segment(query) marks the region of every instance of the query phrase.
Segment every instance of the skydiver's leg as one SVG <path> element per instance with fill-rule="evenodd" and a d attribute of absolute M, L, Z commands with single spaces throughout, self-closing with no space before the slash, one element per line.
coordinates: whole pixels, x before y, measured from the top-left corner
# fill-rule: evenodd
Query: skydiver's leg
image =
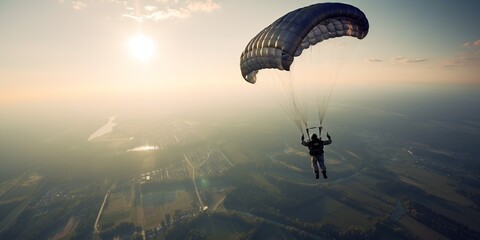
<path fill-rule="evenodd" d="M 322 170 L 323 177 L 326 179 L 327 178 L 326 171 L 327 170 L 325 165 L 324 162 L 324 157 L 322 153 L 320 156 L 319 154 L 319 157 L 318 162 Z"/>
<path fill-rule="evenodd" d="M 316 156 L 311 156 L 311 159 L 312 167 L 316 176 L 316 179 L 320 178 L 319 177 L 319 171 L 318 167 L 317 162 L 318 161 Z"/>
<path fill-rule="evenodd" d="M 320 157 L 318 161 L 318 165 L 319 163 L 321 170 L 326 172 L 327 168 L 326 170 L 326 166 L 325 166 L 323 157 Z"/>

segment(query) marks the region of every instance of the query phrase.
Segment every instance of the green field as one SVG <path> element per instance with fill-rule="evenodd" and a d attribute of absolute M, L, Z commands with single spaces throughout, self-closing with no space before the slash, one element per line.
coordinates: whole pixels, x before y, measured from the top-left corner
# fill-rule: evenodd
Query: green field
<path fill-rule="evenodd" d="M 131 215 L 130 217 L 132 203 L 131 202 L 131 191 L 125 192 L 117 192 L 109 194 L 108 203 L 106 207 L 103 211 L 102 216 L 100 220 L 100 225 L 117 225 L 123 222 L 131 222 Z"/>
<path fill-rule="evenodd" d="M 171 220 L 176 214 L 187 211 L 192 209 L 194 205 L 196 200 L 193 193 L 187 192 L 183 190 L 179 190 L 172 192 L 158 192 L 150 195 L 148 199 L 144 195 L 143 198 L 143 205 L 142 203 L 144 213 L 145 221 L 147 228 L 157 226 L 166 221 L 167 217 L 165 216 L 169 215 Z"/>
<path fill-rule="evenodd" d="M 4 229 L 10 226 L 14 221 L 23 211 L 27 207 L 36 191 L 39 187 L 42 181 L 43 177 L 34 172 L 29 171 L 10 181 L 2 183 L 3 193 L 0 203 L 0 232 Z"/>

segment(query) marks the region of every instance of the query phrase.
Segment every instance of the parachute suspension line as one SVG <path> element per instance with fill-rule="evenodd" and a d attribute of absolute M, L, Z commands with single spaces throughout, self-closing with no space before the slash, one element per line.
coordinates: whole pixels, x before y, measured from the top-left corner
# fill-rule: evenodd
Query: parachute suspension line
<path fill-rule="evenodd" d="M 323 119 L 324 119 L 328 104 L 329 99 L 328 95 L 332 92 L 333 87 L 331 83 L 331 82 L 335 80 L 334 77 L 335 78 L 332 73 L 334 66 L 334 62 L 336 58 L 334 48 L 336 47 L 330 45 L 334 45 L 334 41 L 337 39 L 330 39 L 332 40 L 327 40 L 325 45 L 322 45 L 325 49 L 327 56 L 330 56 L 331 59 L 324 59 L 324 63 L 321 65 L 325 67 L 324 72 L 328 74 L 327 75 L 323 81 L 325 82 L 324 90 L 322 90 L 326 93 L 322 94 L 323 98 L 321 102 L 317 102 L 318 112 L 318 116 L 321 127 L 323 124 Z M 316 101 L 319 101 L 318 97 Z"/>
<path fill-rule="evenodd" d="M 340 71 L 346 60 L 345 55 L 351 52 L 347 47 L 350 44 L 344 44 L 345 39 L 350 38 L 333 38 L 304 50 L 303 54 L 295 58 L 290 71 L 280 71 L 273 69 L 266 69 L 259 71 L 258 76 L 261 79 L 256 83 L 260 88 L 273 97 L 287 115 L 290 120 L 294 123 L 303 135 L 307 129 L 319 128 L 323 126 L 323 121 L 335 88 L 339 81 Z M 358 43 L 355 39 L 351 38 L 354 43 Z M 317 113 L 310 116 L 313 112 Z"/>
<path fill-rule="evenodd" d="M 332 61 L 328 64 L 326 64 L 330 70 L 330 75 L 327 80 L 328 84 L 326 88 L 327 91 L 324 95 L 323 103 L 320 109 L 320 102 L 318 106 L 319 108 L 319 114 L 320 126 L 324 125 L 323 124 L 323 120 L 325 116 L 333 94 L 333 92 L 339 81 L 339 77 L 342 69 L 345 64 L 349 59 L 349 55 L 353 52 L 356 47 L 358 43 L 355 39 L 346 37 L 348 38 L 334 38 L 325 42 L 331 42 L 331 46 L 328 47 L 328 54 L 332 56 Z"/>
<path fill-rule="evenodd" d="M 286 71 L 280 71 L 272 69 L 263 69 L 265 70 L 259 71 L 258 76 L 261 80 L 256 83 L 259 87 L 267 96 L 272 97 L 283 110 L 291 121 L 294 123 L 303 135 L 306 123 L 306 118 L 303 117 L 301 113 L 301 106 L 300 102 L 297 98 L 295 93 L 294 78 L 290 72 Z"/>
<path fill-rule="evenodd" d="M 309 128 L 310 124 L 314 124 L 309 116 L 311 112 L 312 101 L 316 95 L 317 88 L 313 85 L 317 82 L 315 78 L 316 74 L 314 73 L 315 67 L 312 63 L 313 54 L 311 54 L 311 49 L 304 49 L 305 53 L 299 56 L 295 57 L 291 70 L 294 82 L 295 82 L 295 90 L 299 103 L 298 108 L 304 124 L 305 128 Z"/>
<path fill-rule="evenodd" d="M 293 92 L 292 102 L 295 109 L 298 117 L 301 121 L 302 126 L 301 130 L 303 134 L 303 130 L 309 127 L 309 106 L 311 95 L 311 87 L 310 82 L 312 82 L 311 77 L 308 73 L 305 72 L 305 68 L 307 71 L 310 67 L 304 66 L 310 62 L 307 56 L 302 55 L 296 57 L 291 67 L 290 71 L 291 89 L 292 94 Z"/>
<path fill-rule="evenodd" d="M 319 75 L 317 72 L 318 71 L 314 63 L 314 54 L 312 46 L 309 50 L 308 48 L 309 54 L 306 56 L 309 58 L 306 64 L 304 65 L 306 66 L 308 71 L 307 74 L 307 82 L 306 86 L 310 86 L 310 89 L 305 89 L 309 92 L 308 94 L 308 98 L 310 99 L 307 99 L 308 103 L 313 103 L 314 98 L 318 97 L 317 87 L 314 87 L 316 82 L 319 80 L 317 79 Z M 313 121 L 312 125 L 316 125 L 316 121 Z M 307 112 L 312 111 L 310 107 L 307 111 Z"/>
<path fill-rule="evenodd" d="M 314 48 L 318 53 L 314 55 L 318 57 L 315 60 L 316 67 L 312 69 L 316 70 L 315 76 L 317 77 L 316 82 L 320 85 L 316 88 L 318 89 L 315 100 L 316 106 L 316 111 L 318 115 L 318 122 L 317 127 L 321 127 L 323 124 L 323 120 L 327 107 L 327 103 L 329 100 L 328 95 L 332 88 L 332 82 L 334 79 L 332 75 L 332 69 L 334 69 L 335 58 L 332 54 L 332 42 L 331 40 L 325 40 L 322 45 L 316 45 L 312 47 L 312 52 Z"/>
<path fill-rule="evenodd" d="M 302 134 L 303 134 L 303 130 L 307 123 L 306 122 L 307 117 L 302 114 L 302 101 L 298 98 L 298 94 L 296 93 L 297 89 L 295 85 L 296 81 L 295 77 L 290 70 L 286 73 L 288 74 L 288 78 L 287 78 L 282 82 L 285 84 L 284 87 L 286 90 L 286 92 L 288 95 L 287 103 L 287 109 L 289 104 L 291 108 L 289 109 L 290 113 L 289 115 L 291 119 L 295 122 L 296 122 L 297 126 Z"/>

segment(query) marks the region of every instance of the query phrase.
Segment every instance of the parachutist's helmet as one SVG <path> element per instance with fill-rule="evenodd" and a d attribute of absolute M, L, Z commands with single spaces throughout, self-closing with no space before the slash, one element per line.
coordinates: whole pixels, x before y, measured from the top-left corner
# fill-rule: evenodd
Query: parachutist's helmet
<path fill-rule="evenodd" d="M 311 135 L 311 139 L 318 139 L 317 133 L 316 135 L 315 133 Z"/>

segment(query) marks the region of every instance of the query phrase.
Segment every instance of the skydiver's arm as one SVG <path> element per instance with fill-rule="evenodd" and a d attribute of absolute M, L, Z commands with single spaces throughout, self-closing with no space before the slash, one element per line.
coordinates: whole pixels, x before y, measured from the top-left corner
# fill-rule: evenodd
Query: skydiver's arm
<path fill-rule="evenodd" d="M 328 140 L 327 141 L 323 141 L 323 145 L 328 145 L 332 143 L 332 139 L 330 135 L 327 133 Z"/>
<path fill-rule="evenodd" d="M 309 145 L 309 141 L 305 141 L 304 139 L 304 135 L 302 135 L 301 139 L 301 143 L 302 145 L 307 146 Z"/>

